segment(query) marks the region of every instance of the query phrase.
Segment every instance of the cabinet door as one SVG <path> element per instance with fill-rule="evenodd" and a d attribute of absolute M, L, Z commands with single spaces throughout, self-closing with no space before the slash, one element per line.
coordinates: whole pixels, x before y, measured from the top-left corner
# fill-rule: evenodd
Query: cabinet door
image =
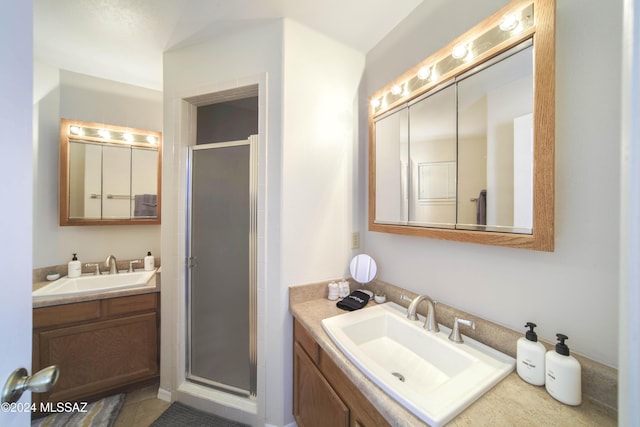
<path fill-rule="evenodd" d="M 320 427 L 329 426 L 336 427 L 349 425 L 349 410 L 324 378 L 320 372 L 297 342 L 294 345 L 294 416 L 298 425 L 302 427 Z"/>
<path fill-rule="evenodd" d="M 43 401 L 69 401 L 80 398 L 86 398 L 113 388 L 156 376 L 158 372 L 158 343 L 156 321 L 157 313 L 148 313 L 92 323 L 37 332 L 35 337 L 36 345 L 33 351 L 38 351 L 40 366 L 58 365 L 60 369 L 60 378 L 50 393 L 41 396 Z"/>
<path fill-rule="evenodd" d="M 352 427 L 385 427 L 390 425 L 387 421 L 360 391 L 348 378 L 344 372 L 334 363 L 323 350 L 320 350 L 320 361 L 319 368 L 323 376 L 333 389 L 341 398 L 344 403 L 349 408 Z"/>

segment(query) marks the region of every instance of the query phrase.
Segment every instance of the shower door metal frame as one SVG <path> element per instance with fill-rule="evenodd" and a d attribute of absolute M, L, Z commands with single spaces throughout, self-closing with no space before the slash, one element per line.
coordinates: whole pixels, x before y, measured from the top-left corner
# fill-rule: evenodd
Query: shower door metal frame
<path fill-rule="evenodd" d="M 257 390 L 257 233 L 258 158 L 257 153 L 258 135 L 252 135 L 246 140 L 194 145 L 189 147 L 187 163 L 187 191 L 186 240 L 185 279 L 186 289 L 185 296 L 186 334 L 187 342 L 185 348 L 185 380 L 248 398 L 255 399 Z M 191 251 L 192 239 L 192 191 L 193 155 L 194 151 L 224 148 L 249 145 L 249 167 L 250 173 L 249 182 L 250 210 L 249 233 L 249 333 L 249 349 L 250 389 L 246 390 L 193 375 L 191 371 L 191 304 L 192 276 L 191 271 L 197 264 L 197 260 L 192 255 Z"/>

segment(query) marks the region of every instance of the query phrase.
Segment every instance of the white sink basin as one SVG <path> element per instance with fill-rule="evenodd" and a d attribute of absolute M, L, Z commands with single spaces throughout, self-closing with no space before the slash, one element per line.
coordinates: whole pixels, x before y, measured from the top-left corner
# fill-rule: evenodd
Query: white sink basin
<path fill-rule="evenodd" d="M 323 328 L 338 347 L 363 373 L 394 399 L 422 420 L 433 426 L 440 426 L 449 421 L 514 370 L 516 360 L 500 352 L 467 337 L 462 345 L 448 341 L 449 329 L 440 325 L 441 333 L 431 333 L 422 328 L 424 318 L 413 322 L 406 318 L 406 309 L 392 302 L 384 304 L 328 318 L 322 321 Z"/>
<path fill-rule="evenodd" d="M 87 275 L 76 278 L 63 277 L 33 292 L 32 294 L 34 298 L 65 296 L 124 289 L 142 286 L 155 286 L 155 270 L 150 271 L 145 271 L 107 275 Z"/>

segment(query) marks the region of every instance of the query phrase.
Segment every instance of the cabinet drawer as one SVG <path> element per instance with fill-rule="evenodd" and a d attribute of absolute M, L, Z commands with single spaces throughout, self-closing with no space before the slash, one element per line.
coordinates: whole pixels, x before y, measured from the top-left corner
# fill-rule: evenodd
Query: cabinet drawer
<path fill-rule="evenodd" d="M 149 293 L 151 294 L 146 294 L 108 299 L 102 301 L 105 316 L 113 316 L 153 310 L 157 307 L 157 293 Z"/>
<path fill-rule="evenodd" d="M 33 309 L 33 329 L 56 325 L 60 325 L 99 319 L 101 314 L 100 305 L 100 301 L 90 301 L 84 302 L 39 308 Z"/>
<path fill-rule="evenodd" d="M 294 320 L 294 338 L 307 353 L 312 360 L 316 365 L 319 363 L 319 349 L 318 345 L 314 339 L 304 327 L 296 320 Z"/>

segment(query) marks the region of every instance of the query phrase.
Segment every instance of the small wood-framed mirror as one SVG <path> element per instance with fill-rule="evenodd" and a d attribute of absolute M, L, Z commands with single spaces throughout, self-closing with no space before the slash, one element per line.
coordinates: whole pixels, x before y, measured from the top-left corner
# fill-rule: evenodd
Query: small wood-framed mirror
<path fill-rule="evenodd" d="M 554 251 L 555 63 L 555 0 L 515 0 L 373 94 L 369 101 L 369 230 L 373 231 L 546 251 Z"/>
<path fill-rule="evenodd" d="M 59 207 L 60 226 L 85 225 L 124 225 L 161 224 L 161 164 L 162 132 L 66 119 L 61 119 L 59 149 L 60 154 Z"/>

